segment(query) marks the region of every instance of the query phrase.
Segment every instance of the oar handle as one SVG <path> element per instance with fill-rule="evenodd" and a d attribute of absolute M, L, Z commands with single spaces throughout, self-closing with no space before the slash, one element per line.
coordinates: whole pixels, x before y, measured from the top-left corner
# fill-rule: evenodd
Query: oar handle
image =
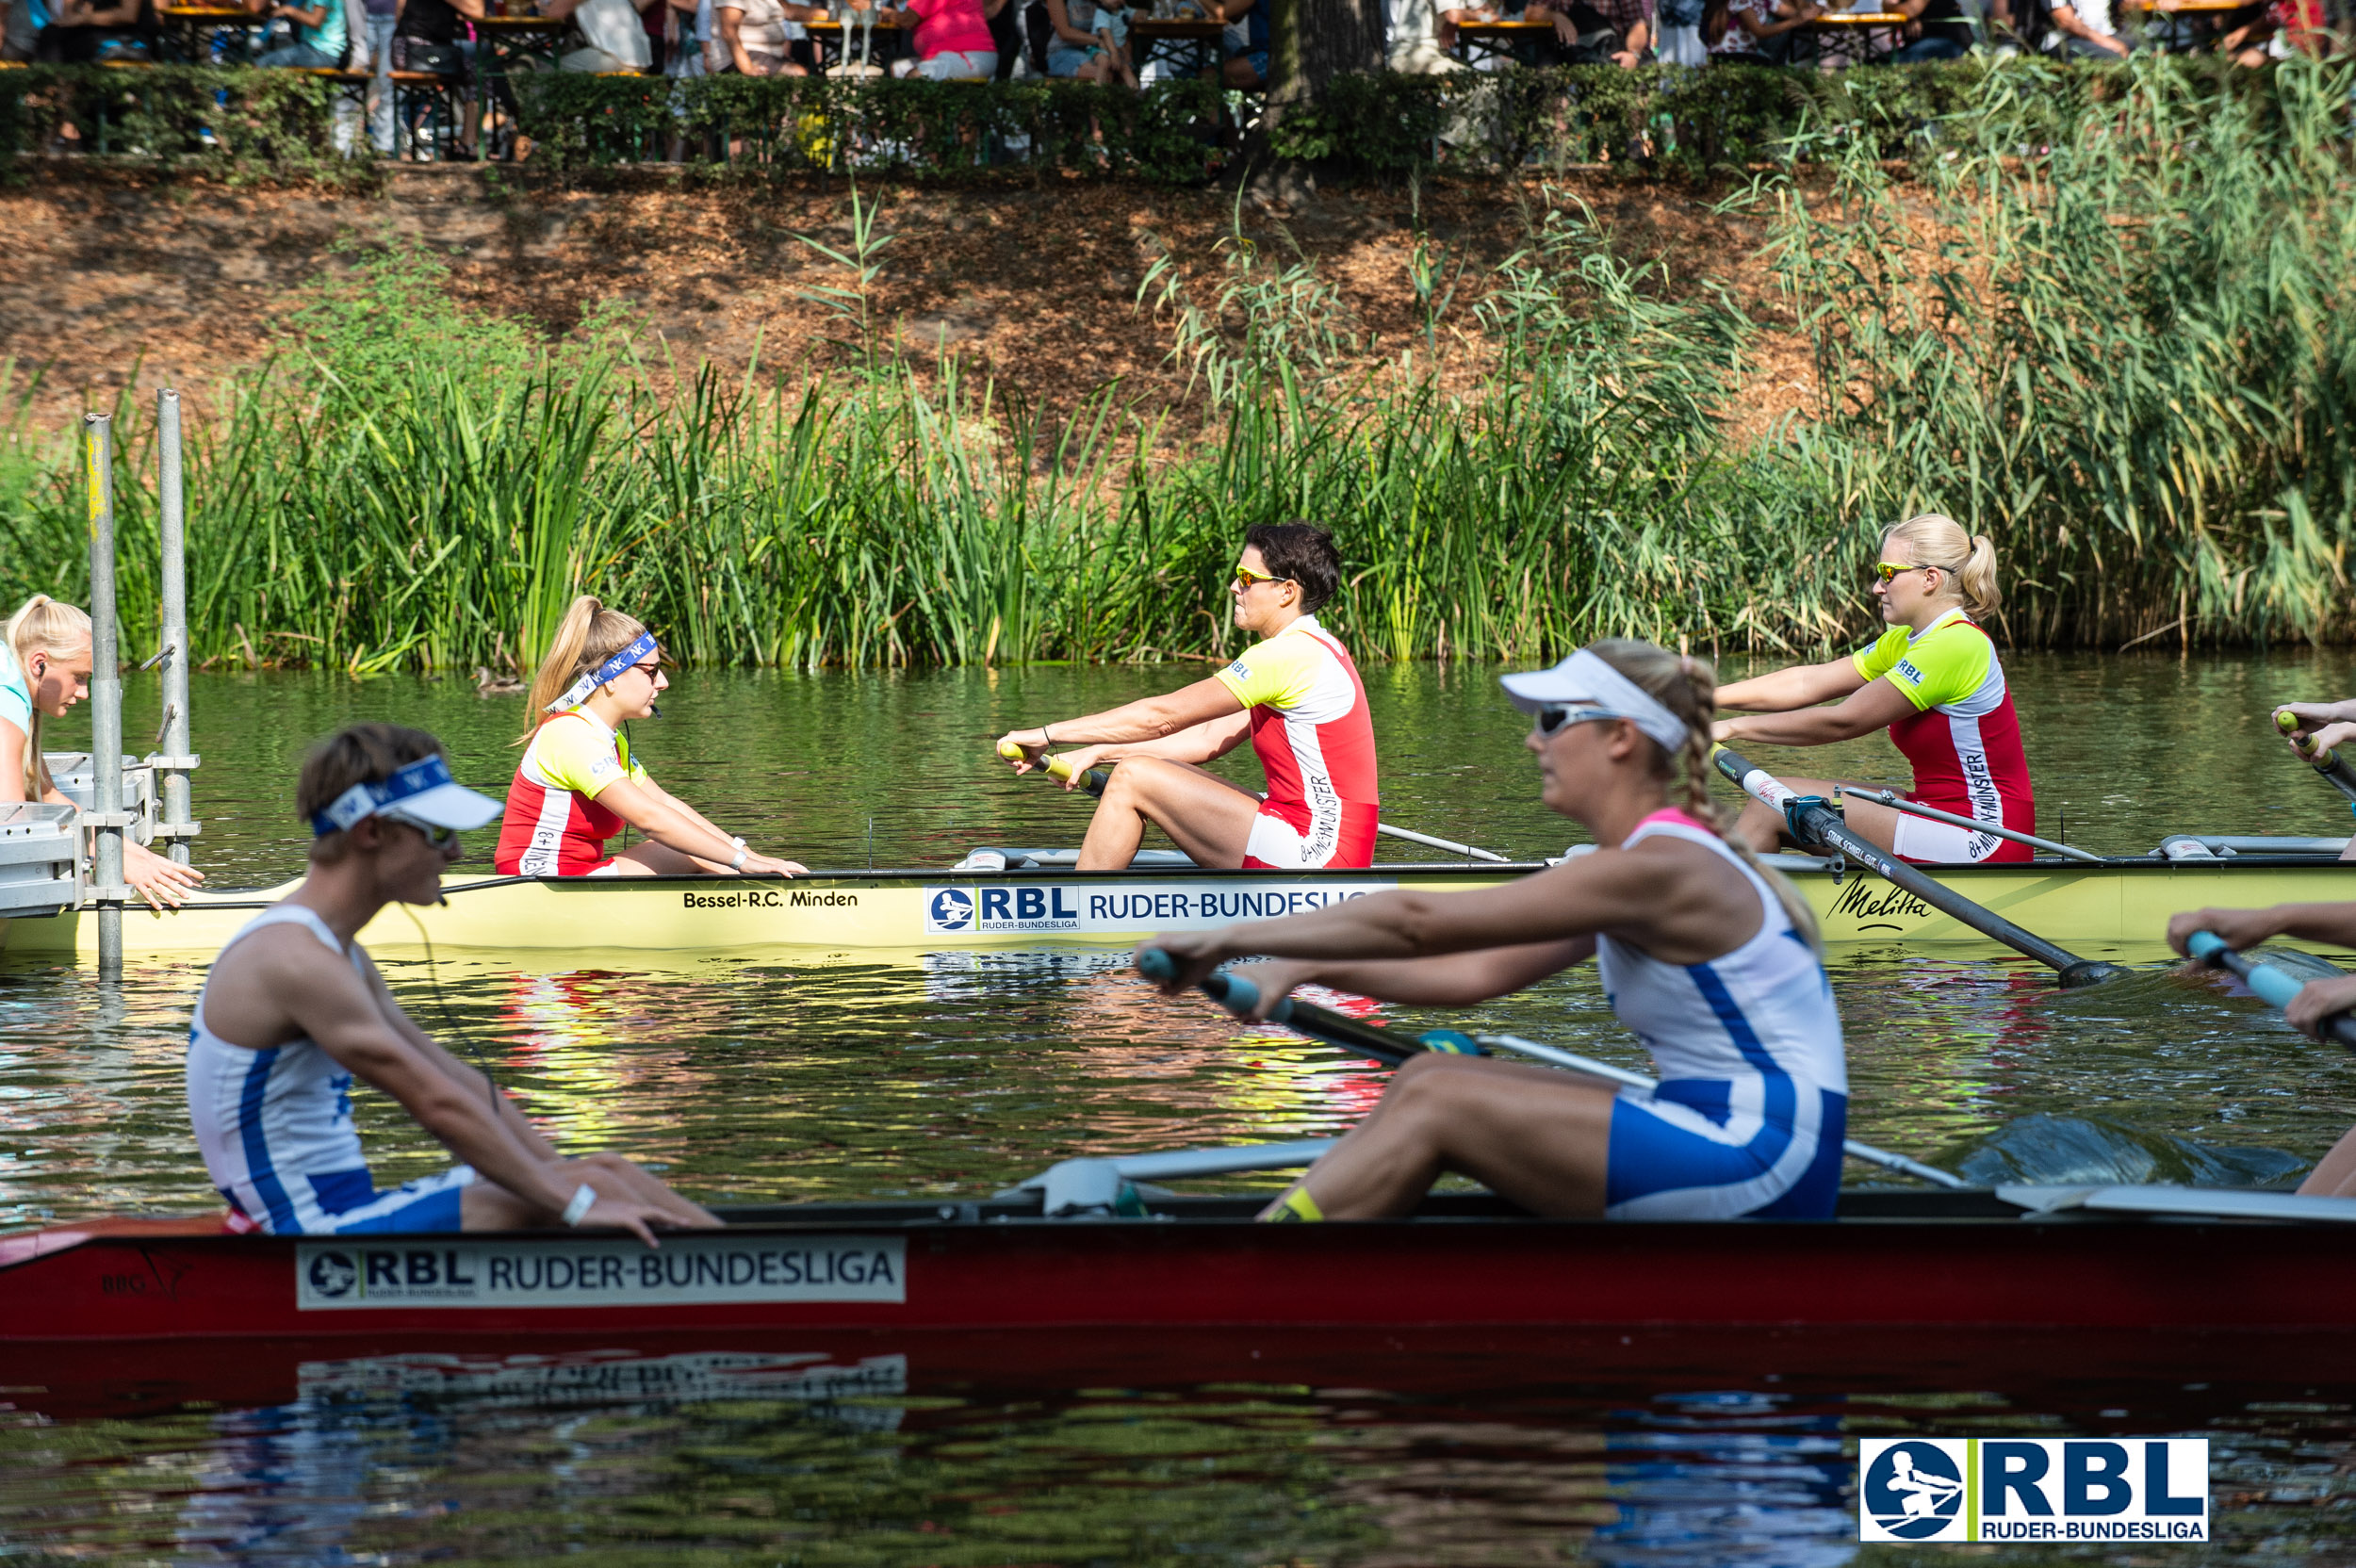
<path fill-rule="evenodd" d="M 2226 969 L 2243 980 L 2257 997 L 2278 1009 L 2285 1009 L 2308 982 L 2279 967 L 2232 949 L 2215 932 L 2198 931 L 2189 938 L 2186 950 L 2193 958 L 2213 967 Z M 2329 1017 L 2322 1025 L 2326 1035 L 2349 1049 L 2356 1050 L 2356 1018 L 2345 1012 Z"/>
<path fill-rule="evenodd" d="M 2086 985 L 2124 972 L 2116 966 L 2080 957 L 1966 898 L 1848 828 L 1841 814 L 1821 797 L 1804 796 L 1729 748 L 1713 746 L 1712 759 L 1719 771 L 1756 799 L 1782 812 L 1794 837 L 1802 842 L 1833 849 L 1962 924 L 2054 969 L 2064 987 Z"/>
<path fill-rule="evenodd" d="M 1073 770 L 1070 761 L 1062 756 L 1044 755 L 1037 760 L 1036 765 L 1056 781 L 1065 782 L 1072 777 Z M 1089 769 L 1078 786 L 1092 795 L 1101 795 L 1107 782 L 1107 776 L 1103 770 Z M 1023 760 L 1026 755 L 1024 748 L 1010 741 L 1001 741 L 997 749 L 1001 757 L 1011 761 Z"/>
<path fill-rule="evenodd" d="M 2299 719 L 2285 709 L 2277 709 L 2273 716 L 2278 727 L 2303 760 L 2351 801 L 2351 809 L 2356 809 L 2356 770 L 2333 749 L 2316 747 L 2315 737 L 2299 735 Z"/>
<path fill-rule="evenodd" d="M 1449 1054 L 1482 1054 L 1480 1046 L 1457 1031 L 1432 1031 L 1418 1038 L 1354 1020 L 1331 1009 L 1286 997 L 1271 1007 L 1267 1020 L 1356 1054 L 1395 1067 L 1422 1051 L 1436 1051 Z M 1237 1018 L 1249 1019 L 1259 1001 L 1258 988 L 1247 977 L 1216 971 L 1201 983 L 1203 992 Z M 1147 948 L 1137 956 L 1138 972 L 1157 984 L 1167 985 L 1177 976 L 1176 965 L 1165 949 Z"/>

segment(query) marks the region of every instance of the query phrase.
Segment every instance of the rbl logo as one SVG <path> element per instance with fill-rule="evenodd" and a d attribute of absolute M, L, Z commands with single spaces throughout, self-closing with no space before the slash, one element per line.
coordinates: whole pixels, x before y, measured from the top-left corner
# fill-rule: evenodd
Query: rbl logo
<path fill-rule="evenodd" d="M 2196 1542 L 2208 1540 L 2208 1452 L 2205 1439 L 1868 1439 L 1859 1443 L 1859 1540 L 1926 1542 Z"/>

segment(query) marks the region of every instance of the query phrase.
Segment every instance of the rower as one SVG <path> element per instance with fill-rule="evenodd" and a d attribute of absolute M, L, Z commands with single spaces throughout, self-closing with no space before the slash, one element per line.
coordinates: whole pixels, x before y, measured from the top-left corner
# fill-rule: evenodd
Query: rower
<path fill-rule="evenodd" d="M 1177 964 L 1171 994 L 1239 955 L 1274 956 L 1235 972 L 1256 986 L 1261 1016 L 1297 987 L 1314 982 L 1376 999 L 1419 1005 L 1470 1006 L 1521 988 L 1595 956 L 1609 1004 L 1652 1053 L 1662 1081 L 1647 1095 L 1536 1066 L 1436 1053 L 1410 1056 L 1375 1110 L 1261 1216 L 1268 1219 L 1359 1218 L 1407 1214 L 1443 1169 L 1469 1175 L 1535 1214 L 1640 1218 L 1831 1217 L 1838 1194 L 1847 1092 L 1841 1021 L 1817 950 L 1814 922 L 1793 888 L 1720 834 L 1708 789 L 1711 667 L 1637 641 L 1598 642 L 1549 670 L 1504 678 L 1510 698 L 1532 718 L 1544 805 L 1589 828 L 1599 847 L 1528 877 L 1474 891 L 1382 891 L 1282 919 L 1153 938 Z"/>
<path fill-rule="evenodd" d="M 494 866 L 509 875 L 806 874 L 803 864 L 755 853 L 656 783 L 631 755 L 623 724 L 657 713 L 656 697 L 669 686 L 657 640 L 634 618 L 584 595 L 572 601 L 526 698 L 532 727 L 515 743 L 528 746 L 510 787 Z M 638 828 L 646 840 L 611 856 L 604 844 L 627 825 Z"/>
<path fill-rule="evenodd" d="M 37 593 L 10 617 L 0 642 L 0 804 L 34 800 L 57 804 L 74 804 L 56 785 L 42 756 L 41 723 L 42 716 L 60 718 L 86 695 L 92 668 L 92 638 L 90 617 L 79 608 Z M 155 853 L 125 835 L 122 843 L 123 881 L 155 908 L 182 906 L 188 891 L 204 879 L 204 873 Z"/>
<path fill-rule="evenodd" d="M 1376 750 L 1365 690 L 1347 649 L 1315 616 L 1340 586 L 1341 560 L 1327 531 L 1304 523 L 1254 525 L 1247 533 L 1231 586 L 1233 623 L 1263 639 L 1218 674 L 1165 695 L 1146 698 L 1105 711 L 1008 733 L 999 744 L 1018 774 L 1030 772 L 1049 747 L 1080 743 L 1064 755 L 1069 791 L 1099 762 L 1117 761 L 1088 830 L 1077 863 L 1080 870 L 1126 868 L 1152 820 L 1200 866 L 1274 869 L 1370 866 L 1379 813 Z M 1208 772 L 1202 765 L 1226 754 L 1249 735 L 1269 787 L 1265 800 Z"/>
<path fill-rule="evenodd" d="M 1883 727 L 1912 766 L 1915 787 L 1906 799 L 2024 834 L 2036 832 L 2033 792 L 2014 706 L 1994 645 L 1977 622 L 2000 605 L 1994 546 L 1985 535 L 1972 536 L 1944 515 L 1925 513 L 1884 531 L 1874 588 L 1889 632 L 1847 659 L 1787 669 L 1721 686 L 1715 698 L 1721 708 L 1759 715 L 1718 722 L 1716 740 L 1800 747 L 1851 740 Z M 2034 853 L 2026 843 L 1853 797 L 1841 803 L 1848 825 L 1906 860 L 1942 864 L 2023 861 Z M 1753 802 L 1733 831 L 1757 850 L 1774 850 L 1789 830 L 1779 811 Z M 1783 781 L 1804 797 L 1874 787 L 1849 781 L 1792 777 Z"/>
<path fill-rule="evenodd" d="M 2312 941 L 2345 950 L 2356 946 L 2356 903 L 2283 904 L 2261 909 L 2205 908 L 2173 915 L 2166 936 L 2176 953 L 2188 956 L 2188 942 L 2195 932 L 2211 931 L 2234 951 L 2244 951 L 2278 937 Z M 2321 1038 L 2326 1021 L 2356 1006 L 2356 973 L 2308 981 L 2283 1009 L 2286 1020 L 2311 1037 Z M 2315 1166 L 2297 1190 L 2310 1196 L 2356 1197 L 2356 1128 L 2350 1129 Z"/>
<path fill-rule="evenodd" d="M 354 935 L 389 903 L 437 903 L 442 871 L 459 857 L 458 833 L 483 825 L 499 813 L 496 801 L 455 784 L 434 736 L 384 723 L 347 727 L 314 750 L 300 774 L 296 805 L 314 831 L 305 880 L 236 934 L 211 968 L 190 1027 L 186 1080 L 191 1120 L 211 1178 L 247 1226 L 278 1234 L 492 1230 L 563 1223 L 627 1230 L 654 1246 L 653 1227 L 712 1227 L 718 1220 L 616 1154 L 563 1158 L 484 1074 L 458 1061 L 406 1017 Z M 388 1094 L 464 1165 L 388 1190 L 375 1188 L 353 1123 L 350 1091 L 354 1077 Z"/>
<path fill-rule="evenodd" d="M 2296 702 L 2279 705 L 2274 710 L 2275 721 L 2295 756 L 2311 764 L 2325 754 L 2339 751 L 2356 739 L 2356 699 L 2332 703 Z M 2356 837 L 2351 837 L 2338 857 L 2342 861 L 2356 860 Z M 2291 723 L 2282 724 L 2286 714 Z"/>

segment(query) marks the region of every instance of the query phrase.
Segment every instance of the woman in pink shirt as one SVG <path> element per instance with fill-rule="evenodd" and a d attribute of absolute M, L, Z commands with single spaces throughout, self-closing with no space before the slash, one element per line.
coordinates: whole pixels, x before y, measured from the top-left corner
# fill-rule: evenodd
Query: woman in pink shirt
<path fill-rule="evenodd" d="M 1006 2 L 986 5 L 984 0 L 908 0 L 900 11 L 901 25 L 914 24 L 913 45 L 917 59 L 912 74 L 935 80 L 990 79 L 995 73 L 998 57 L 987 18 Z"/>

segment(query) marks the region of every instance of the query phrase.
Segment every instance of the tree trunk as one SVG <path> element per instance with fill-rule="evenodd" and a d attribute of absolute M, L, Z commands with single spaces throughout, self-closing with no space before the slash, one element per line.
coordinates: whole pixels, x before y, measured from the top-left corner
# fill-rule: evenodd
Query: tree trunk
<path fill-rule="evenodd" d="M 1314 101 L 1333 77 L 1352 72 L 1375 72 L 1384 66 L 1384 0 L 1268 0 L 1270 8 L 1269 72 L 1260 129 L 1247 141 L 1235 167 L 1253 189 L 1289 204 L 1314 197 L 1315 185 L 1304 166 L 1272 158 L 1268 149 L 1268 134 L 1280 124 L 1288 108 Z"/>

